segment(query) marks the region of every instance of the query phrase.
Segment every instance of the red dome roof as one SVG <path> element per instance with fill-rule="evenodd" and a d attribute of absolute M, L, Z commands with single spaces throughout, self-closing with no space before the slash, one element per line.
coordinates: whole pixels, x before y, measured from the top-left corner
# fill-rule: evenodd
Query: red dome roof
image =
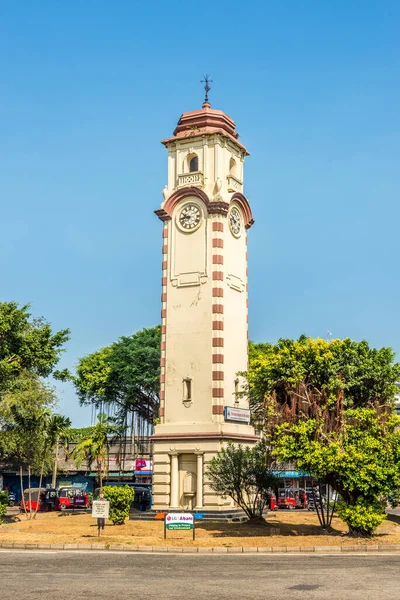
<path fill-rule="evenodd" d="M 238 141 L 239 134 L 235 130 L 236 125 L 232 119 L 220 110 L 212 109 L 208 102 L 204 102 L 201 109 L 184 113 L 182 114 L 172 135 L 174 136 L 161 141 L 165 146 L 178 139 L 192 137 L 196 137 L 201 135 L 218 133 L 227 137 L 237 145 L 248 155 L 249 153 L 243 144 Z"/>

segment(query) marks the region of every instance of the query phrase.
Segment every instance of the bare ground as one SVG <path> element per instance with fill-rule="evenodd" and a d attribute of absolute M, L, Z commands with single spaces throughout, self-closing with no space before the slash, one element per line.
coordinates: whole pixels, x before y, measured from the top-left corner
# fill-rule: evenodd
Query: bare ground
<path fill-rule="evenodd" d="M 66 543 L 93 544 L 99 542 L 107 544 L 131 544 L 137 546 L 197 546 L 202 547 L 219 546 L 272 547 L 285 546 L 366 545 L 375 545 L 400 544 L 400 526 L 391 521 L 385 521 L 379 528 L 376 535 L 369 540 L 356 538 L 346 535 L 347 527 L 338 517 L 333 518 L 333 530 L 329 535 L 321 530 L 315 513 L 279 511 L 268 515 L 265 524 L 236 523 L 232 524 L 200 522 L 196 526 L 196 541 L 192 541 L 191 531 L 168 531 L 166 542 L 163 538 L 163 521 L 128 521 L 122 526 L 114 526 L 108 521 L 100 539 L 97 535 L 96 520 L 87 514 L 77 514 L 65 515 L 58 512 L 38 514 L 35 520 L 27 521 L 25 516 L 11 517 L 0 528 L 0 542 L 8 542 L 66 544 Z"/>

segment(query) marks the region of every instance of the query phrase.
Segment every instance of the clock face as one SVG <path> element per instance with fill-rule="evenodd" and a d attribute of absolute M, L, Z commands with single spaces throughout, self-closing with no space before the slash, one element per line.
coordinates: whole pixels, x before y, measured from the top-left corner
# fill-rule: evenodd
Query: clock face
<path fill-rule="evenodd" d="M 180 226 L 186 231 L 194 231 L 200 225 L 201 217 L 201 212 L 199 207 L 195 204 L 188 203 L 181 210 L 179 214 L 178 221 Z"/>
<path fill-rule="evenodd" d="M 240 212 L 237 207 L 232 207 L 230 211 L 229 218 L 229 223 L 232 234 L 236 237 L 239 237 L 241 233 L 242 224 Z"/>

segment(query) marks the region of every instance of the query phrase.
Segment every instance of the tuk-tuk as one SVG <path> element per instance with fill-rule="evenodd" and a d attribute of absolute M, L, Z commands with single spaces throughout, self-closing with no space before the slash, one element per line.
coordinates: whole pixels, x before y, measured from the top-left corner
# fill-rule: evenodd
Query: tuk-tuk
<path fill-rule="evenodd" d="M 58 493 L 55 504 L 55 510 L 78 509 L 87 509 L 90 505 L 88 494 L 81 488 L 72 486 L 68 486 L 59 488 Z"/>
<path fill-rule="evenodd" d="M 298 508 L 307 508 L 307 496 L 304 490 L 300 490 L 291 488 L 280 488 L 278 491 L 278 508 L 287 508 L 291 510 Z"/>
<path fill-rule="evenodd" d="M 45 492 L 47 491 L 43 488 L 30 488 L 23 490 L 23 498 L 20 502 L 20 511 L 24 512 L 25 510 L 29 512 L 38 511 L 45 511 L 46 509 Z"/>

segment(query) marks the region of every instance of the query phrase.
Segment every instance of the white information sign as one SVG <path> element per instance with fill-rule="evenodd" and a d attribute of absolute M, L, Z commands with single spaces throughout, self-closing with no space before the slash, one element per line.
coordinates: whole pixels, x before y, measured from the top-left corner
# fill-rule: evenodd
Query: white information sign
<path fill-rule="evenodd" d="M 224 413 L 225 420 L 243 422 L 250 423 L 250 410 L 246 409 L 237 408 L 229 407 L 224 407 Z"/>
<path fill-rule="evenodd" d="M 188 513 L 168 513 L 165 518 L 165 525 L 167 529 L 172 530 L 193 529 L 194 523 L 194 518 L 192 514 Z"/>
<path fill-rule="evenodd" d="M 101 518 L 108 519 L 109 517 L 109 505 L 110 505 L 109 501 L 105 500 L 95 500 L 97 501 L 93 501 L 92 508 L 92 517 L 95 518 Z"/>

